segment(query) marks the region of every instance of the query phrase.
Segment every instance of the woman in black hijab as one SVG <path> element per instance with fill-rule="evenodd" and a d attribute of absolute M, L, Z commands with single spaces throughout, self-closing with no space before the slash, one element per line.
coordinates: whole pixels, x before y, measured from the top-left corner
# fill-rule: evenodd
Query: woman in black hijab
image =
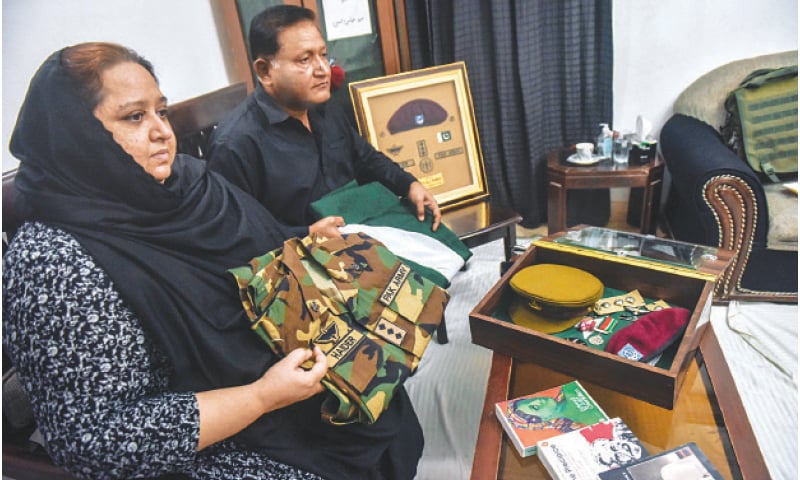
<path fill-rule="evenodd" d="M 332 426 L 320 422 L 321 378 L 328 367 L 320 351 L 297 350 L 277 359 L 248 326 L 232 276 L 226 271 L 281 245 L 292 234 L 253 199 L 212 172 L 199 160 L 175 153 L 175 139 L 168 121 L 166 99 L 160 92 L 151 64 L 130 50 L 114 44 L 92 43 L 65 48 L 48 58 L 33 78 L 11 139 L 11 151 L 21 162 L 16 178 L 18 208 L 26 223 L 20 228 L 3 259 L 3 342 L 30 397 L 38 424 L 53 460 L 77 475 L 93 478 L 134 478 L 178 474 L 198 478 L 317 478 L 348 479 L 413 478 L 422 447 L 421 428 L 408 398 L 403 391 L 375 425 Z"/>

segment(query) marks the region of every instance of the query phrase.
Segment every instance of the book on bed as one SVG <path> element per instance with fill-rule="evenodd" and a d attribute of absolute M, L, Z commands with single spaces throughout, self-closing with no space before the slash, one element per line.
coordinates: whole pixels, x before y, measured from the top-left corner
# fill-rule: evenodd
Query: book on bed
<path fill-rule="evenodd" d="M 535 454 L 537 450 L 537 442 L 591 425 L 608 418 L 605 413 L 578 381 L 574 381 L 527 395 L 496 403 L 495 412 L 503 428 L 520 456 L 525 457 Z"/>

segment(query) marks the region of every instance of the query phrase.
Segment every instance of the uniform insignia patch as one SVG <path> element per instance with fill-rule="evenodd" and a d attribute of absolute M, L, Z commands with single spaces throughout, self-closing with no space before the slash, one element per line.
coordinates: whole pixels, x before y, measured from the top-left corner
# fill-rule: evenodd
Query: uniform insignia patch
<path fill-rule="evenodd" d="M 427 151 L 428 153 L 427 146 L 425 140 L 418 140 L 417 143 L 418 154 L 420 158 L 424 158 L 428 156 Z"/>
<path fill-rule="evenodd" d="M 643 354 L 630 344 L 626 344 L 617 354 L 625 358 L 635 361 L 639 361 L 643 356 Z"/>
<path fill-rule="evenodd" d="M 391 154 L 396 156 L 397 155 L 402 151 L 403 147 L 404 146 L 400 146 L 394 145 L 386 149 Z"/>
<path fill-rule="evenodd" d="M 432 171 L 433 169 L 433 162 L 429 157 L 428 159 L 427 157 L 420 160 L 420 168 L 424 173 L 428 173 Z"/>
<path fill-rule="evenodd" d="M 353 263 L 352 265 L 345 267 L 345 271 L 349 273 L 354 276 L 357 276 L 365 270 L 368 265 L 369 264 L 365 264 Z"/>
<path fill-rule="evenodd" d="M 364 338 L 363 336 L 357 334 L 354 330 L 349 330 L 331 350 L 327 352 L 325 356 L 328 361 L 329 367 L 331 368 L 335 367 L 338 363 L 348 357 L 351 351 L 355 350 Z"/>
<path fill-rule="evenodd" d="M 401 345 L 404 338 L 407 332 L 405 331 L 397 325 L 382 317 L 378 321 L 376 325 L 375 333 L 387 341 L 398 346 Z"/>
<path fill-rule="evenodd" d="M 397 295 L 401 287 L 406 280 L 411 271 L 411 268 L 401 263 L 394 272 L 389 282 L 380 295 L 379 299 L 382 304 L 386 306 L 390 305 Z"/>
<path fill-rule="evenodd" d="M 318 344 L 324 344 L 335 343 L 340 339 L 340 335 L 337 324 L 332 321 L 328 326 L 327 325 L 313 341 Z"/>

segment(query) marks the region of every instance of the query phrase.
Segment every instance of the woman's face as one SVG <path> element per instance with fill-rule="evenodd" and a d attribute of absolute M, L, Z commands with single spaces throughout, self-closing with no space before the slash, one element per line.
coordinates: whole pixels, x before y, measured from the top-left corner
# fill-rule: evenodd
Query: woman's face
<path fill-rule="evenodd" d="M 167 101 L 161 92 L 154 78 L 145 68 L 135 62 L 124 62 L 109 68 L 102 73 L 102 100 L 96 107 L 93 113 L 112 134 L 115 141 L 149 174 L 162 183 L 169 177 L 176 152 L 176 140 L 167 117 Z"/>

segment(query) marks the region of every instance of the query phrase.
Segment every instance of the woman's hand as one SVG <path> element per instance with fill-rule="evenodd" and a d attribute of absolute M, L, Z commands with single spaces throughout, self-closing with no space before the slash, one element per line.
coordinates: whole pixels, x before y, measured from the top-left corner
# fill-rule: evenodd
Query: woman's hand
<path fill-rule="evenodd" d="M 313 351 L 308 349 L 300 348 L 294 350 L 270 368 L 256 383 L 260 385 L 261 393 L 265 412 L 279 409 L 296 402 L 304 400 L 324 390 L 323 386 L 320 382 L 327 371 L 328 367 L 325 357 L 319 347 L 315 346 Z M 310 370 L 303 369 L 301 365 L 313 356 L 314 364 Z"/>
<path fill-rule="evenodd" d="M 327 216 L 317 221 L 309 227 L 309 235 L 316 233 L 329 238 L 340 238 L 341 234 L 337 228 L 344 226 L 345 224 L 343 217 L 339 216 Z"/>
<path fill-rule="evenodd" d="M 432 232 L 438 229 L 441 219 L 441 215 L 437 200 L 434 197 L 420 182 L 416 181 L 410 185 L 407 197 L 416 208 L 418 221 L 424 221 L 425 217 L 425 210 L 426 206 L 431 212 L 433 216 Z"/>
<path fill-rule="evenodd" d="M 271 367 L 257 380 L 251 384 L 196 393 L 200 421 L 197 451 L 238 433 L 264 414 L 303 400 L 323 391 L 324 387 L 320 382 L 328 368 L 327 361 L 318 346 L 313 351 L 306 349 L 296 349 Z M 311 369 L 305 370 L 300 366 L 313 356 L 314 363 Z"/>

